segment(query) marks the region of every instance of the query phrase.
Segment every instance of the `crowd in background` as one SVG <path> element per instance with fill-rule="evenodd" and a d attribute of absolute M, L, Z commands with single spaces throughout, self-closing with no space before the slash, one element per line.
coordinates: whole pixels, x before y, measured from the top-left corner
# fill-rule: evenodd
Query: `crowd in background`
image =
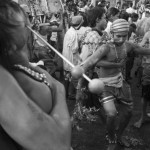
<path fill-rule="evenodd" d="M 132 115 L 133 104 L 130 86 L 132 77 L 131 72 L 137 56 L 138 60 L 138 66 L 135 74 L 138 78 L 138 86 L 142 86 L 142 97 L 143 103 L 142 107 L 141 118 L 134 125 L 140 128 L 147 114 L 146 110 L 150 96 L 150 71 L 149 67 L 150 61 L 149 55 L 150 31 L 150 5 L 148 1 L 144 0 L 140 0 L 136 5 L 132 3 L 122 3 L 116 0 L 116 5 L 112 7 L 109 1 L 103 0 L 93 1 L 95 0 L 67 0 L 62 6 L 62 11 L 57 13 L 50 12 L 37 14 L 35 9 L 33 14 L 29 12 L 25 13 L 19 5 L 9 0 L 1 1 L 0 17 L 2 21 L 0 25 L 2 34 L 0 39 L 1 45 L 1 54 L 0 58 L 2 66 L 15 78 L 19 86 L 12 80 L 15 84 L 19 87 L 21 92 L 16 91 L 12 92 L 16 86 L 5 86 L 9 91 L 5 95 L 1 92 L 3 96 L 5 105 L 1 105 L 4 123 L 11 120 L 10 125 L 6 125 L 6 131 L 20 144 L 29 149 L 47 149 L 44 147 L 53 147 L 57 149 L 63 145 L 68 149 L 70 148 L 71 130 L 71 126 L 76 120 L 81 119 L 85 111 L 82 109 L 94 107 L 97 109 L 102 108 L 105 112 L 104 121 L 106 124 L 106 139 L 109 143 L 108 150 L 114 150 L 115 144 L 125 145 L 122 141 L 122 135 L 130 120 Z M 94 94 L 89 92 L 88 87 L 88 82 L 83 78 L 72 78 L 72 65 L 81 67 L 90 79 L 99 78 L 105 84 L 101 94 Z M 75 100 L 76 104 L 74 110 L 71 121 L 66 103 L 66 100 Z M 117 125 L 116 119 L 118 116 L 118 111 L 115 105 L 121 106 L 122 117 Z M 57 50 L 61 55 L 73 64 L 71 65 L 55 53 Z M 32 29 L 41 35 L 39 36 L 30 32 Z M 26 96 L 18 95 L 25 91 Z M 16 100 L 14 104 L 10 99 Z M 8 120 L 4 117 L 8 114 Z M 12 98 L 9 97 L 11 93 L 13 94 Z M 28 21 L 27 14 L 30 16 Z M 46 40 L 44 41 L 40 38 L 41 37 Z M 57 81 L 58 79 L 63 85 Z M 33 103 L 29 102 L 33 99 Z M 42 148 L 37 146 L 45 146 Z M 12 17 L 9 13 L 12 12 Z M 1 91 L 4 91 L 2 86 Z M 87 118 L 92 120 L 92 113 L 91 118 Z M 12 108 L 14 113 L 11 112 Z M 21 127 L 18 129 L 15 127 Z"/>
<path fill-rule="evenodd" d="M 79 64 L 83 61 L 90 55 L 95 51 L 87 53 L 87 48 L 85 43 L 86 39 L 84 39 L 87 35 L 90 30 L 94 30 L 98 32 L 102 38 L 100 44 L 104 43 L 110 40 L 111 42 L 111 28 L 112 22 L 119 18 L 124 19 L 129 22 L 130 27 L 128 35 L 128 40 L 136 43 L 143 39 L 144 34 L 149 30 L 148 20 L 146 24 L 146 20 L 150 17 L 150 2 L 145 0 L 141 0 L 136 3 L 129 2 L 131 3 L 121 3 L 121 1 L 116 1 L 116 4 L 113 8 L 110 4 L 110 1 L 104 0 L 96 0 L 98 1 L 90 0 L 66 0 L 63 4 L 63 13 L 55 13 L 47 12 L 46 14 L 38 15 L 34 17 L 29 13 L 30 20 L 33 25 L 33 29 L 39 32 L 47 41 L 49 43 L 61 53 L 75 65 Z M 40 60 L 44 60 L 44 63 L 39 64 L 44 68 L 52 75 L 56 78 L 60 80 L 65 80 L 64 83 L 66 88 L 66 92 L 71 99 L 75 97 L 75 92 L 76 84 L 71 82 L 71 77 L 70 73 L 71 69 L 69 65 L 51 51 L 39 38 L 35 36 L 30 40 L 29 45 L 32 50 L 28 53 L 30 53 L 30 58 L 31 62 L 36 62 Z M 130 53 L 128 56 L 128 60 L 126 64 L 125 78 L 129 82 L 131 78 L 131 70 L 133 66 L 136 54 Z M 105 18 L 108 23 L 102 22 L 100 25 L 100 31 L 96 29 L 95 25 L 97 21 L 96 18 L 98 15 L 96 14 L 97 10 L 91 11 L 93 8 L 105 10 Z M 90 39 L 88 42 L 97 42 L 98 37 L 94 35 L 95 37 Z M 60 77 L 56 76 L 56 72 L 60 72 Z M 49 23 L 49 26 L 41 25 L 44 23 Z M 71 48 L 67 50 L 68 43 Z M 40 23 L 40 27 L 36 28 Z M 94 46 L 92 49 L 96 49 Z"/>
<path fill-rule="evenodd" d="M 128 40 L 136 43 L 141 41 L 144 35 L 149 29 L 148 20 L 146 24 L 146 20 L 150 17 L 150 5 L 148 1 L 139 1 L 136 5 L 132 3 L 123 3 L 122 5 L 120 1 L 116 1 L 116 5 L 113 7 L 110 6 L 110 1 L 102 0 L 95 1 L 89 0 L 66 0 L 63 6 L 64 10 L 63 13 L 50 13 L 50 12 L 40 16 L 38 16 L 34 19 L 29 15 L 31 19 L 31 23 L 34 24 L 33 27 L 36 30 L 55 48 L 67 58 L 72 64 L 76 65 L 82 62 L 95 51 L 97 45 L 95 44 L 95 47 L 88 48 L 89 44 L 87 43 L 96 43 L 101 44 L 111 41 L 111 28 L 112 22 L 119 18 L 124 19 L 129 22 L 130 27 L 128 35 Z M 70 99 L 76 99 L 77 81 L 72 81 L 71 74 L 71 67 L 46 46 L 40 39 L 34 36 L 32 40 L 33 46 L 31 43 L 28 45 L 32 45 L 30 49 L 35 49 L 30 51 L 31 62 L 36 62 L 40 60 L 43 60 L 42 67 L 46 69 L 51 75 L 60 80 L 63 80 L 66 90 L 67 96 Z M 125 80 L 130 82 L 131 78 L 131 72 L 134 63 L 135 53 L 129 53 L 124 74 Z M 104 11 L 106 22 L 102 21 L 98 30 L 96 26 L 97 22 L 96 18 L 99 17 L 97 13 L 103 13 L 98 10 L 104 9 Z M 90 35 L 87 34 L 92 30 L 98 32 Z M 42 26 L 43 23 L 49 23 L 49 26 Z M 42 25 L 36 29 L 36 28 L 37 23 Z M 60 73 L 59 78 L 56 74 L 56 71 Z M 98 70 L 96 67 L 96 76 L 98 76 Z M 93 50 L 87 53 L 88 49 L 92 49 Z M 98 33 L 100 35 L 100 39 L 96 34 Z"/>

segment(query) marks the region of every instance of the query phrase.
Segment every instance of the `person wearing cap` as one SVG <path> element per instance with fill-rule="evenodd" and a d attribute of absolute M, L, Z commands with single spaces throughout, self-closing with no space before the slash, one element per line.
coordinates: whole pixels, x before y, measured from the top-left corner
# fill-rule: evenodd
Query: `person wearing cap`
<path fill-rule="evenodd" d="M 150 53 L 150 49 L 144 48 L 136 44 L 128 42 L 127 39 L 128 39 L 129 25 L 127 21 L 123 19 L 117 19 L 112 23 L 111 30 L 112 36 L 112 40 L 103 45 L 98 47 L 96 51 L 87 59 L 81 64 L 80 65 L 84 70 L 86 72 L 91 69 L 95 66 L 100 67 L 99 78 L 104 82 L 105 86 L 104 90 L 100 96 L 99 100 L 103 107 L 105 111 L 107 117 L 106 121 L 106 125 L 107 133 L 106 138 L 108 141 L 108 150 L 114 150 L 118 144 L 125 144 L 122 140 L 122 135 L 130 120 L 132 115 L 133 101 L 130 87 L 125 81 L 123 76 L 124 74 L 124 69 L 126 61 L 127 55 L 130 51 L 133 51 L 139 54 L 144 55 L 149 55 Z M 118 112 L 117 105 L 122 108 L 121 109 L 121 113 L 119 113 L 120 118 L 119 121 L 119 125 L 116 125 L 116 120 Z M 125 145 L 128 146 L 130 145 Z"/>
<path fill-rule="evenodd" d="M 64 37 L 63 48 L 62 55 L 73 64 L 76 65 L 78 65 L 81 60 L 80 61 L 79 51 L 79 47 L 77 31 L 82 25 L 84 21 L 82 16 L 75 16 L 70 19 L 70 27 L 66 33 Z M 72 68 L 69 64 L 64 61 L 63 62 L 64 73 L 65 79 L 65 83 L 66 93 L 67 99 L 69 95 L 70 100 L 71 99 L 75 99 L 75 95 L 76 81 L 71 79 L 71 75 L 70 73 L 72 69 Z"/>
<path fill-rule="evenodd" d="M 70 149 L 71 141 L 71 125 L 69 113 L 67 107 L 65 93 L 65 89 L 63 85 L 59 82 L 50 76 L 50 74 L 44 70 L 38 67 L 34 67 L 30 65 L 28 55 L 27 53 L 28 49 L 27 45 L 28 39 L 29 34 L 28 33 L 30 25 L 29 21 L 23 9 L 16 3 L 11 0 L 0 0 L 0 68 L 0 149 L 5 150 L 20 150 L 24 149 L 37 150 L 44 150 L 48 149 L 55 150 L 61 149 L 62 150 L 66 150 Z"/>

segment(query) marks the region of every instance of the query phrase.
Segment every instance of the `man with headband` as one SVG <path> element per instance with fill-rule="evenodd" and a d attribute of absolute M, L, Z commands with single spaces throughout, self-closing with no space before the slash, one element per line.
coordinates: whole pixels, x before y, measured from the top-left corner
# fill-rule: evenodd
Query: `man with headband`
<path fill-rule="evenodd" d="M 107 117 L 106 120 L 106 127 L 107 131 L 106 140 L 107 138 L 109 144 L 108 146 L 108 150 L 114 150 L 114 149 L 117 145 L 116 143 L 124 144 L 122 141 L 122 135 L 129 122 L 132 115 L 132 112 L 133 104 L 130 86 L 126 83 L 123 77 L 124 71 L 125 62 L 126 62 L 127 53 L 131 51 L 135 51 L 137 53 L 144 55 L 149 55 L 150 53 L 150 49 L 143 48 L 139 46 L 132 43 L 127 42 L 128 37 L 129 25 L 127 21 L 123 19 L 116 19 L 112 24 L 111 28 L 112 40 L 108 43 L 102 45 L 102 46 L 98 47 L 96 52 L 91 56 L 84 61 L 81 65 L 85 71 L 85 72 L 91 68 L 91 69 L 95 66 L 100 67 L 99 75 L 101 80 L 105 83 L 105 88 L 103 92 L 100 96 L 99 100 L 103 107 L 105 111 Z M 118 116 L 119 114 L 120 118 L 119 125 L 116 125 L 117 114 Z M 117 105 L 118 107 L 119 105 L 121 112 L 122 113 L 118 113 Z"/>
<path fill-rule="evenodd" d="M 28 41 L 28 31 L 29 22 L 27 17 L 22 8 L 16 2 L 12 2 L 12 0 L 0 0 L 0 68 L 0 149 L 5 150 L 20 150 L 24 149 L 37 150 L 69 150 L 71 142 L 71 125 L 70 118 L 66 103 L 65 91 L 64 86 L 53 78 L 45 71 L 40 68 L 36 67 L 36 68 L 30 65 L 27 51 L 28 51 L 27 45 Z M 14 78 L 9 74 L 10 72 L 14 77 Z"/>

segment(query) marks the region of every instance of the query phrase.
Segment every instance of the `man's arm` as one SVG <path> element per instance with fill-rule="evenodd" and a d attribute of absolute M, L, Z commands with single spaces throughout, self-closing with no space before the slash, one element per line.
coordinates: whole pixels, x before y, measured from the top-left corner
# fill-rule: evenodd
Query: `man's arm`
<path fill-rule="evenodd" d="M 63 125 L 57 120 L 54 119 L 57 118 L 57 113 L 54 118 L 46 114 L 31 100 L 26 96 L 13 77 L 6 71 L 1 67 L 0 68 L 0 74 L 1 72 L 0 79 L 0 123 L 4 130 L 18 143 L 23 147 L 26 149 L 35 150 L 59 150 L 57 149 L 65 150 L 69 150 L 70 148 L 70 134 L 71 132 L 69 127 L 68 129 L 68 131 L 64 130 L 64 126 L 68 127 L 70 126 L 70 123 L 63 124 Z M 55 93 L 59 92 L 60 96 L 55 96 L 56 99 L 61 97 L 60 95 L 64 95 L 63 90 L 57 87 L 57 92 Z M 64 96 L 62 96 L 63 101 L 64 100 Z"/>
<path fill-rule="evenodd" d="M 93 54 L 84 61 L 81 65 L 85 71 L 85 72 L 90 68 L 95 66 L 101 59 L 103 57 L 109 52 L 109 46 L 105 44 L 99 47 L 98 48 Z"/>
<path fill-rule="evenodd" d="M 132 50 L 138 54 L 143 55 L 150 55 L 150 49 L 149 48 L 145 48 L 140 46 L 137 44 L 129 42 L 126 42 L 126 44 L 128 52 Z"/>
<path fill-rule="evenodd" d="M 104 60 L 99 61 L 96 65 L 98 67 L 104 67 L 109 69 L 110 67 L 110 69 L 115 68 L 119 68 L 123 67 L 126 61 L 124 60 L 126 59 L 123 60 L 119 63 L 111 62 Z"/>
<path fill-rule="evenodd" d="M 150 31 L 149 31 L 147 32 L 146 32 L 140 44 L 139 44 L 142 48 L 144 46 L 149 39 L 150 37 Z"/>

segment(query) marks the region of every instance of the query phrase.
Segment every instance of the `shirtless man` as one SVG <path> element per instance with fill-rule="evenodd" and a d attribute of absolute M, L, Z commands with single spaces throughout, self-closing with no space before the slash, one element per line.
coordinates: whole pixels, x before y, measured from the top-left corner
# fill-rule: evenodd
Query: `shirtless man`
<path fill-rule="evenodd" d="M 23 91 L 22 91 L 13 79 L 8 75 L 8 79 L 6 73 L 1 73 L 0 83 L 1 83 L 0 93 L 1 98 L 0 105 L 0 118 L 2 127 L 12 139 L 16 141 L 20 146 L 26 149 L 37 150 L 59 150 L 57 149 L 66 150 L 70 150 L 71 131 L 70 118 L 67 107 L 66 103 L 65 92 L 63 85 L 54 79 L 45 71 L 41 69 L 30 66 L 28 58 L 27 50 L 28 28 L 25 26 L 29 25 L 28 19 L 25 14 L 21 7 L 16 3 L 9 0 L 0 0 L 0 54 L 1 52 L 0 58 L 2 66 L 4 67 L 15 77 Z M 24 91 L 27 95 L 27 96 L 22 92 Z M 28 99 L 32 99 L 32 101 Z"/>
<path fill-rule="evenodd" d="M 142 71 L 140 79 L 139 79 L 142 85 L 142 97 L 141 99 L 142 103 L 142 107 L 141 116 L 139 120 L 134 124 L 135 127 L 140 128 L 142 125 L 146 120 L 147 119 L 149 119 L 149 116 L 147 114 L 147 109 L 150 98 L 150 68 L 149 70 L 150 64 L 150 56 L 144 56 L 140 59 L 142 59 L 142 63 L 141 66 L 142 64 L 141 68 L 142 66 Z M 144 36 L 142 42 L 141 40 L 140 46 L 145 46 L 148 42 L 148 46 L 150 49 L 150 31 L 147 31 Z"/>
<path fill-rule="evenodd" d="M 116 146 L 117 141 L 122 144 L 121 141 L 121 137 L 124 130 L 128 124 L 132 115 L 132 110 L 133 104 L 131 92 L 130 87 L 125 81 L 123 78 L 123 69 L 126 61 L 127 53 L 131 51 L 134 51 L 140 54 L 146 55 L 150 54 L 150 50 L 126 41 L 128 36 L 129 26 L 128 22 L 126 20 L 122 19 L 118 19 L 113 22 L 113 23 L 111 27 L 111 31 L 113 39 L 112 38 L 113 42 L 107 43 L 98 48 L 96 52 L 86 60 L 81 65 L 85 71 L 85 72 L 94 66 L 100 66 L 100 79 L 104 82 L 105 86 L 105 88 L 101 96 L 100 101 L 106 113 L 107 117 L 106 121 L 107 137 L 108 142 L 109 140 L 108 150 L 113 150 Z M 116 107 L 116 103 L 120 104 L 119 106 L 121 109 L 120 123 L 118 129 L 116 126 L 116 118 L 118 113 Z M 116 131 L 117 128 L 117 133 Z"/>

